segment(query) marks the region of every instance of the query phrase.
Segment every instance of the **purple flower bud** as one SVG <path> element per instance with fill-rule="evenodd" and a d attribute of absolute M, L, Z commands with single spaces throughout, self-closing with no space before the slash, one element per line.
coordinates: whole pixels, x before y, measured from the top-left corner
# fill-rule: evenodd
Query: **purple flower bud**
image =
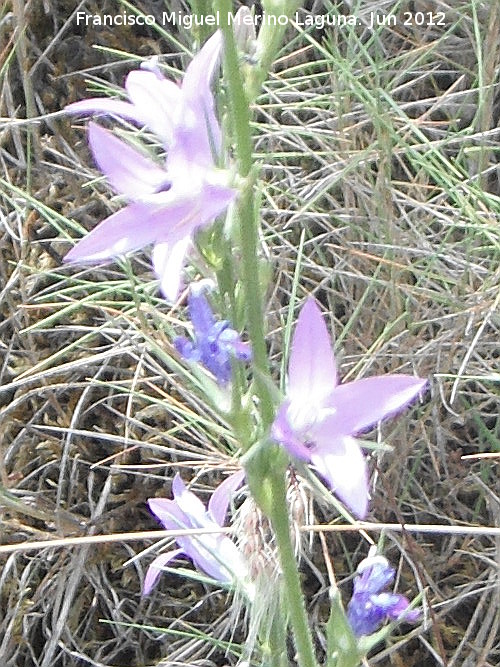
<path fill-rule="evenodd" d="M 358 576 L 354 581 L 353 594 L 347 609 L 347 616 L 354 634 L 358 637 L 374 633 L 385 620 L 398 620 L 403 618 L 409 622 L 417 622 L 420 616 L 420 611 L 408 609 L 410 603 L 405 596 L 381 591 L 394 580 L 395 571 L 383 556 L 372 556 L 363 560 L 358 567 Z"/>
<path fill-rule="evenodd" d="M 191 342 L 184 337 L 179 337 L 174 340 L 174 345 L 181 356 L 188 361 L 201 363 L 214 375 L 220 385 L 226 385 L 231 380 L 231 358 L 246 361 L 251 360 L 251 349 L 249 344 L 241 341 L 237 332 L 230 327 L 228 320 L 216 321 L 214 317 L 207 299 L 203 293 L 204 285 L 192 285 L 188 299 L 189 312 L 194 331 L 195 341 Z"/>

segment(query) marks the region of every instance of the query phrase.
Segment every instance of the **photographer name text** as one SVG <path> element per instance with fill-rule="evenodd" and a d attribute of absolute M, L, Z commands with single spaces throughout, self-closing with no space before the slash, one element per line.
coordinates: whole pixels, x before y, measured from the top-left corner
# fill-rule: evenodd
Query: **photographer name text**
<path fill-rule="evenodd" d="M 84 11 L 77 11 L 76 16 L 77 25 L 97 27 L 102 26 L 153 26 L 159 23 L 163 26 L 181 26 L 187 29 L 204 26 L 220 27 L 225 24 L 233 25 L 274 26 L 282 26 L 293 25 L 304 28 L 313 27 L 319 29 L 330 27 L 341 28 L 345 27 L 363 25 L 369 28 L 380 26 L 396 26 L 400 24 L 407 26 L 445 26 L 445 12 L 403 12 L 398 14 L 377 12 L 369 12 L 361 18 L 351 14 L 327 14 L 301 15 L 298 11 L 292 18 L 285 15 L 265 14 L 253 16 L 249 14 L 234 15 L 228 12 L 224 23 L 224 17 L 219 10 L 212 14 L 197 15 L 178 12 L 163 12 L 160 20 L 153 15 L 124 13 L 116 14 L 91 14 Z"/>

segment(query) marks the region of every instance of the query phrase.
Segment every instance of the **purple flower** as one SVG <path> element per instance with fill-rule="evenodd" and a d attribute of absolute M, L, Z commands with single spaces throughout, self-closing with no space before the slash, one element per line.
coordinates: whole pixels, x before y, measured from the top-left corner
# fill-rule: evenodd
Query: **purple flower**
<path fill-rule="evenodd" d="M 160 279 L 162 291 L 168 300 L 174 301 L 178 296 L 184 259 L 196 229 L 211 222 L 224 211 L 236 195 L 236 190 L 228 186 L 229 173 L 215 167 L 213 152 L 220 150 L 220 130 L 216 120 L 210 84 L 218 60 L 221 43 L 220 36 L 215 33 L 189 65 L 181 88 L 152 71 L 132 72 L 127 79 L 127 87 L 132 103 L 114 100 L 93 99 L 71 105 L 68 110 L 84 112 L 101 111 L 127 117 L 147 126 L 157 133 L 168 148 L 165 166 L 161 166 L 95 123 L 89 125 L 89 143 L 96 162 L 115 190 L 127 199 L 128 205 L 103 221 L 85 237 L 66 255 L 65 260 L 75 262 L 100 262 L 153 243 L 153 266 Z"/>
<path fill-rule="evenodd" d="M 420 611 L 416 609 L 412 610 L 408 609 L 409 601 L 404 595 L 380 592 L 394 580 L 395 572 L 383 556 L 372 556 L 363 560 L 357 568 L 358 576 L 354 581 L 354 587 L 353 594 L 347 609 L 347 616 L 354 634 L 358 637 L 374 633 L 385 620 L 398 620 L 402 618 L 409 622 L 417 622 L 420 616 Z"/>
<path fill-rule="evenodd" d="M 159 555 L 148 568 L 143 587 L 143 594 L 148 594 L 154 588 L 164 567 L 173 560 L 182 555 L 189 557 L 199 569 L 213 579 L 222 583 L 230 583 L 235 580 L 243 581 L 247 574 L 245 563 L 237 547 L 227 536 L 215 532 L 211 534 L 180 536 L 175 538 L 179 548 Z M 219 528 L 223 526 L 230 498 L 243 480 L 245 472 L 239 472 L 232 475 L 219 485 L 210 498 L 207 509 L 193 492 L 188 491 L 179 474 L 175 476 L 172 487 L 174 500 L 155 498 L 148 500 L 149 508 L 167 530 Z"/>
<path fill-rule="evenodd" d="M 367 378 L 344 384 L 338 384 L 336 365 L 327 329 L 320 311 L 314 299 L 310 298 L 306 302 L 299 315 L 291 347 L 288 372 L 288 385 L 285 399 L 279 409 L 272 428 L 272 438 L 283 445 L 291 455 L 311 463 L 333 491 L 361 519 L 366 515 L 368 503 L 368 487 L 366 462 L 358 443 L 352 436 L 361 432 L 401 409 L 417 396 L 426 384 L 425 380 L 408 375 L 390 375 Z"/>
<path fill-rule="evenodd" d="M 216 321 L 204 293 L 205 285 L 201 284 L 191 286 L 188 302 L 190 318 L 194 329 L 195 341 L 193 342 L 184 337 L 179 337 L 174 340 L 174 345 L 183 358 L 189 361 L 201 363 L 215 376 L 219 384 L 224 385 L 228 383 L 231 378 L 231 358 L 248 361 L 252 358 L 250 344 L 241 341 L 237 332 L 230 327 L 228 320 Z"/>

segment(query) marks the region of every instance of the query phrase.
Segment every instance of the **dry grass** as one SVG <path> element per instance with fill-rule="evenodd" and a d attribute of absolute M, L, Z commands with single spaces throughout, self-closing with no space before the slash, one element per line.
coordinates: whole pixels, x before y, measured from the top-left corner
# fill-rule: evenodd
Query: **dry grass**
<path fill-rule="evenodd" d="M 372 521 L 452 526 L 452 534 L 384 532 L 385 553 L 399 568 L 399 589 L 412 595 L 425 589 L 426 623 L 378 648 L 369 665 L 474 667 L 499 663 L 500 537 L 460 532 L 460 527 L 500 526 L 500 493 L 496 457 L 462 459 L 462 455 L 490 453 L 500 457 L 499 382 L 500 185 L 498 176 L 500 8 L 496 2 L 419 0 L 412 3 L 376 2 L 380 11 L 443 11 L 445 26 L 404 26 L 295 32 L 255 109 L 256 158 L 263 164 L 263 237 L 273 266 L 268 315 L 270 349 L 278 378 L 283 346 L 281 334 L 299 261 L 298 300 L 313 292 L 328 312 L 344 379 L 395 371 L 431 377 L 431 393 L 408 416 L 381 426 L 375 437 L 395 448 L 372 458 Z M 171 334 L 180 330 L 181 313 L 160 302 L 146 259 L 81 271 L 60 264 L 70 242 L 111 210 L 109 190 L 95 178 L 82 131 L 64 117 L 49 117 L 34 126 L 6 120 L 52 113 L 85 94 L 85 77 L 119 86 L 134 57 L 176 51 L 171 41 L 152 32 L 88 30 L 83 39 L 76 34 L 72 2 L 26 2 L 24 45 L 8 3 L 0 12 L 0 113 L 1 200 L 0 322 L 0 543 L 7 544 L 29 540 L 154 529 L 144 503 L 152 495 L 168 495 L 173 472 L 180 469 L 186 480 L 194 476 L 201 496 L 212 487 L 237 447 L 225 423 L 189 388 L 198 382 L 172 359 Z M 141 548 L 126 542 L 44 550 L 3 556 L 0 589 L 0 663 L 14 666 L 119 665 L 187 664 L 236 663 L 241 636 L 232 634 L 227 595 L 176 574 L 164 576 L 159 591 L 149 598 L 140 597 L 141 581 L 151 553 L 123 567 Z M 324 555 L 317 540 L 303 571 L 318 643 L 322 647 L 328 579 Z M 326 540 L 338 581 L 348 595 L 347 578 L 368 549 L 365 537 L 356 534 L 328 533 Z M 374 3 L 345 1 L 343 11 L 365 16 Z M 316 520 L 332 521 L 332 511 L 320 504 Z M 96 52 L 93 43 L 121 50 L 125 55 Z M 159 10 L 155 2 L 136 3 L 149 13 Z M 207 649 L 203 633 L 214 636 L 221 638 Z M 28 75 L 21 77 L 15 46 Z M 329 12 L 333 3 L 324 2 L 316 12 Z M 176 36 L 191 47 L 188 34 Z M 164 61 L 178 67 L 178 56 Z"/>

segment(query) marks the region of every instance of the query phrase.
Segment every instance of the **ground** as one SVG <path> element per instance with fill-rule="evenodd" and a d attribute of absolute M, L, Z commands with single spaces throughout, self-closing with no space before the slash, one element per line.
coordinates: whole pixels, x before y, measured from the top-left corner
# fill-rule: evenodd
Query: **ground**
<path fill-rule="evenodd" d="M 369 665 L 495 665 L 499 663 L 500 534 L 465 531 L 472 527 L 500 528 L 498 461 L 500 448 L 499 389 L 500 190 L 498 160 L 500 6 L 495 2 L 427 0 L 355 2 L 312 2 L 316 14 L 356 14 L 359 26 L 290 28 L 287 43 L 254 108 L 255 156 L 261 168 L 264 273 L 267 277 L 269 350 L 278 378 L 283 349 L 281 330 L 294 289 L 300 302 L 313 292 L 327 315 L 343 380 L 395 371 L 429 377 L 429 392 L 401 418 L 385 423 L 368 438 L 391 446 L 371 456 L 371 521 L 445 526 L 448 534 L 384 531 L 384 553 L 398 569 L 398 591 L 425 599 L 425 621 L 414 628 L 404 625 L 395 639 L 376 648 Z M 93 165 L 85 137 L 86 121 L 58 113 L 70 102 L 123 85 L 124 76 L 144 59 L 157 54 L 170 77 L 179 78 L 199 35 L 186 29 L 77 26 L 75 10 L 96 14 L 134 12 L 123 0 L 79 3 L 62 0 L 10 1 L 0 9 L 0 234 L 0 435 L 0 544 L 68 537 L 68 545 L 3 554 L 0 581 L 0 657 L 3 665 L 55 667 L 81 664 L 136 667 L 160 664 L 236 664 L 244 623 L 233 637 L 227 594 L 181 576 L 166 574 L 154 595 L 141 598 L 141 583 L 152 553 L 134 558 L 153 541 L 71 546 L 72 537 L 158 528 L 145 505 L 150 496 L 169 496 L 173 474 L 179 470 L 205 501 L 237 447 L 226 425 L 179 380 L 171 337 L 181 332 L 183 305 L 173 310 L 160 297 L 146 254 L 96 268 L 69 267 L 61 261 L 73 242 L 119 205 Z M 312 554 L 304 560 L 303 575 L 318 644 L 322 647 L 328 588 L 324 553 L 316 537 Z M 349 577 L 369 546 L 361 534 L 326 533 L 327 550 L 346 601 L 351 587 Z M 140 0 L 134 7 L 150 15 L 183 10 L 182 2 Z M 316 503 L 315 522 L 343 523 L 328 504 Z M 233 647 L 214 642 L 208 651 L 202 636 L 214 631 Z M 370 27 L 369 13 L 375 11 L 396 21 Z"/>

